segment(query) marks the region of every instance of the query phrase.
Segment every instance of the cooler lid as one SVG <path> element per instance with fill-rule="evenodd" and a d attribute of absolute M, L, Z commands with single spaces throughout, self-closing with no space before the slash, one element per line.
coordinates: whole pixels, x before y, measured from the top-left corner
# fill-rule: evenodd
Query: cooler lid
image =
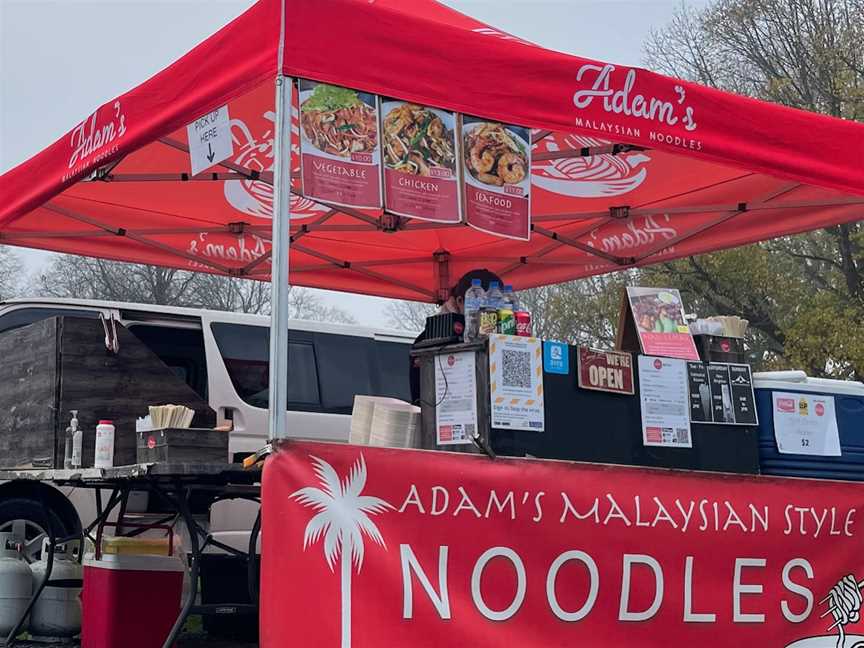
<path fill-rule="evenodd" d="M 83 563 L 84 567 L 123 571 L 185 572 L 185 567 L 180 558 L 173 556 L 141 555 L 107 554 L 103 554 L 101 558 L 97 560 L 93 553 L 84 555 Z"/>
<path fill-rule="evenodd" d="M 864 397 L 864 383 L 856 381 L 845 381 L 841 380 L 809 377 L 803 370 L 787 371 L 753 372 L 753 378 L 754 389 L 770 389 L 776 391 L 798 391 L 831 394 L 853 395 Z"/>

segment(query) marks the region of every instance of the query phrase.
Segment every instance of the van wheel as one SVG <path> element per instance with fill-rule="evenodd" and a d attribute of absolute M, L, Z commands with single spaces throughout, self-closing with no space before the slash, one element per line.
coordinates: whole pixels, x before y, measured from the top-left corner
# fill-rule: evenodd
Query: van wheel
<path fill-rule="evenodd" d="M 69 536 L 76 532 L 75 527 L 70 525 L 53 509 L 43 505 L 39 500 L 22 497 L 13 497 L 5 499 L 0 499 L 0 533 L 11 533 L 15 536 L 15 540 L 23 543 L 23 554 L 28 562 L 35 562 L 41 555 L 43 538 L 47 537 L 47 527 L 46 513 L 49 518 L 55 537 L 60 538 Z"/>

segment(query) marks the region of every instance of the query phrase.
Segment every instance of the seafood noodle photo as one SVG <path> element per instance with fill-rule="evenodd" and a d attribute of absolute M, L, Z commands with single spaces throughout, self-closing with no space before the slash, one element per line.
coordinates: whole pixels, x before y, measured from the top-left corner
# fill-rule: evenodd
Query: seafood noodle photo
<path fill-rule="evenodd" d="M 362 100 L 358 92 L 345 88 L 323 84 L 316 84 L 312 93 L 301 103 L 300 114 L 301 129 L 306 139 L 316 148 L 325 153 L 342 158 L 350 158 L 353 153 L 372 153 L 377 146 L 378 136 L 376 109 Z"/>
<path fill-rule="evenodd" d="M 505 185 L 513 185 L 521 183 L 528 175 L 529 166 L 526 145 L 514 134 L 500 123 L 481 122 L 464 134 L 464 150 L 465 168 L 475 180 L 487 185 L 501 187 Z"/>
<path fill-rule="evenodd" d="M 441 117 L 429 109 L 412 103 L 402 103 L 388 112 L 384 117 L 382 139 L 385 165 L 389 168 L 400 172 L 422 176 L 432 176 L 445 177 L 454 176 L 456 160 L 453 131 L 447 127 Z"/>

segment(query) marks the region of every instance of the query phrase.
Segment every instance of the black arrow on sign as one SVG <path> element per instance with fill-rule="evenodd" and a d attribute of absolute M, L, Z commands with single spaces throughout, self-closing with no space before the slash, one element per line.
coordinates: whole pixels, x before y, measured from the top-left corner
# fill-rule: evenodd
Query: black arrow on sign
<path fill-rule="evenodd" d="M 208 140 L 208 150 L 209 154 L 206 156 L 209 162 L 213 162 L 215 155 L 215 154 L 212 150 L 212 148 L 210 143 Z"/>

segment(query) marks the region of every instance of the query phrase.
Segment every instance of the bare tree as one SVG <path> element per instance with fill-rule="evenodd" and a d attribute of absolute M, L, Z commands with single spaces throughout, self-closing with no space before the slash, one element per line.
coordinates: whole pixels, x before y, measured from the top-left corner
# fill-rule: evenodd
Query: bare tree
<path fill-rule="evenodd" d="M 153 266 L 117 262 L 70 255 L 57 255 L 30 289 L 46 296 L 94 299 L 199 308 L 258 314 L 270 314 L 270 283 Z M 338 307 L 327 306 L 319 296 L 304 288 L 291 287 L 289 299 L 289 313 L 292 318 L 339 323 L 354 323 L 354 319 L 349 313 Z M 2 290 L 3 260 L 0 256 L 0 290 Z"/>
<path fill-rule="evenodd" d="M 294 286 L 289 289 L 289 316 L 293 318 L 324 322 L 346 324 L 353 324 L 357 321 L 350 313 L 336 306 L 327 306 L 319 296 L 306 288 Z"/>
<path fill-rule="evenodd" d="M 604 348 L 614 347 L 617 320 L 623 287 L 629 282 L 638 283 L 638 271 L 628 271 L 520 291 L 517 296 L 521 306 L 532 312 L 533 333 L 540 337 Z"/>
<path fill-rule="evenodd" d="M 21 278 L 22 266 L 19 258 L 8 246 L 0 246 L 0 299 L 7 299 L 16 296 L 22 283 Z"/>
<path fill-rule="evenodd" d="M 680 8 L 669 25 L 652 33 L 644 48 L 648 66 L 675 76 L 797 108 L 853 120 L 864 120 L 864 0 L 717 0 L 704 9 Z M 864 344 L 855 337 L 864 317 L 864 227 L 858 221 L 795 237 L 787 237 L 758 246 L 667 264 L 659 269 L 671 285 L 679 285 L 690 291 L 694 299 L 721 311 L 743 314 L 751 320 L 762 356 L 781 366 L 792 363 L 817 375 L 864 376 Z M 764 284 L 750 282 L 747 270 L 760 274 Z M 749 290 L 731 289 L 736 282 Z"/>
<path fill-rule="evenodd" d="M 385 308 L 385 313 L 387 317 L 389 325 L 395 328 L 411 331 L 420 331 L 424 329 L 426 318 L 434 314 L 438 311 L 438 307 L 433 304 L 404 300 L 392 300 Z"/>

